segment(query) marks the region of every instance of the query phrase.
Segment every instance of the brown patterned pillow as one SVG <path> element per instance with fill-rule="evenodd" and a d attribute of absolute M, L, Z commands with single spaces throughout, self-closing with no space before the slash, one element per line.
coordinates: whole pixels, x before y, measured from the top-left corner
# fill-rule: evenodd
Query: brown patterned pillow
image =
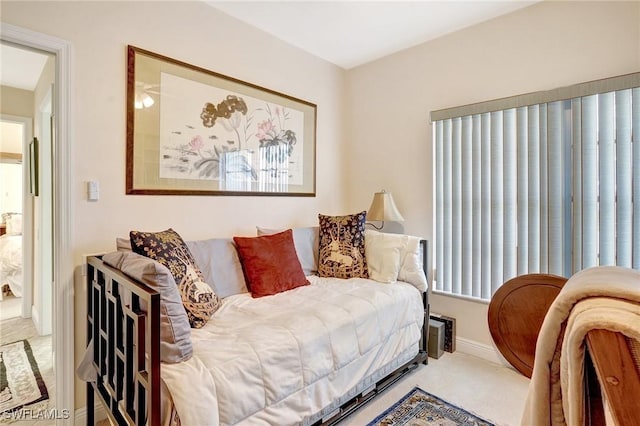
<path fill-rule="evenodd" d="M 165 231 L 157 232 L 150 232 L 130 231 L 131 249 L 136 253 L 154 259 L 169 269 L 180 291 L 183 304 L 185 308 L 191 327 L 196 328 L 201 328 L 219 307 L 221 302 L 218 297 L 204 280 L 203 275 L 193 258 L 191 253 L 179 234 L 171 228 Z"/>
<path fill-rule="evenodd" d="M 365 225 L 366 212 L 364 211 L 356 214 L 343 216 L 334 216 L 318 215 L 320 228 L 319 235 L 319 259 L 318 272 L 320 277 L 353 278 L 368 278 L 368 271 L 365 254 Z"/>

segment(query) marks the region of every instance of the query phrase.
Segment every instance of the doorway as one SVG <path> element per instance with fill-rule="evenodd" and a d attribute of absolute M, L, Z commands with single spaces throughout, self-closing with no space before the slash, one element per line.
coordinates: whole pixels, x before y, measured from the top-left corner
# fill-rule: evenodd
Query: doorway
<path fill-rule="evenodd" d="M 16 342 L 24 352 L 32 355 L 31 373 L 36 380 L 42 379 L 45 385 L 33 390 L 38 396 L 30 398 L 22 394 L 20 383 L 2 382 L 4 397 L 0 407 L 3 414 L 23 405 L 36 411 L 55 408 L 56 376 L 54 372 L 52 297 L 53 278 L 52 269 L 53 250 L 52 153 L 53 87 L 55 80 L 56 54 L 2 41 L 0 44 L 0 54 L 2 58 L 0 118 L 1 133 L 0 146 L 0 171 L 6 179 L 0 187 L 0 223 L 4 228 L 4 235 L 0 236 L 0 284 L 4 293 L 0 305 L 0 344 L 7 353 L 15 348 Z M 4 365 L 9 379 L 13 368 L 19 370 L 23 367 L 14 363 Z"/>
<path fill-rule="evenodd" d="M 0 37 L 2 41 L 41 50 L 55 55 L 55 81 L 57 89 L 54 93 L 52 102 L 55 116 L 52 145 L 54 149 L 53 164 L 53 254 L 53 343 L 54 351 L 53 360 L 56 383 L 55 402 L 56 425 L 73 425 L 75 418 L 74 332 L 74 285 L 73 276 L 74 264 L 71 247 L 71 230 L 73 211 L 71 204 L 71 174 L 72 166 L 71 155 L 73 140 L 71 132 L 71 95 L 73 90 L 72 79 L 71 43 L 65 40 L 3 22 L 0 28 Z"/>
<path fill-rule="evenodd" d="M 56 425 L 74 425 L 75 415 L 74 332 L 74 285 L 73 276 L 74 264 L 71 247 L 71 230 L 73 211 L 71 204 L 71 174 L 72 166 L 71 155 L 73 140 L 71 129 L 71 95 L 73 91 L 71 43 L 65 40 L 3 22 L 0 28 L 0 40 L 24 47 L 41 50 L 55 55 L 55 88 L 52 102 L 55 119 L 55 127 L 52 132 L 54 157 L 52 166 L 53 172 L 52 192 L 53 202 L 53 287 L 52 291 L 53 309 L 53 366 L 56 380 L 55 391 L 55 401 Z"/>
<path fill-rule="evenodd" d="M 31 318 L 32 296 L 32 286 L 23 284 L 32 282 L 31 252 L 32 244 L 32 214 L 29 197 L 25 196 L 25 182 L 28 178 L 29 168 L 25 162 L 28 144 L 32 134 L 32 118 L 0 114 L 0 286 L 2 291 L 0 295 L 0 321 L 18 317 Z"/>

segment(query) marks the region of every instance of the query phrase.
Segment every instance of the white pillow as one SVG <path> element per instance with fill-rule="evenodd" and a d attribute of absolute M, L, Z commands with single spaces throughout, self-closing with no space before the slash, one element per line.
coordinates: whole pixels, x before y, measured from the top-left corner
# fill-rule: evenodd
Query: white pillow
<path fill-rule="evenodd" d="M 411 284 L 419 290 L 423 292 L 427 291 L 428 285 L 423 266 L 420 242 L 421 238 L 407 235 L 382 233 L 371 230 L 365 230 L 365 251 L 371 279 L 382 282 L 404 281 Z M 395 262 L 397 246 L 401 247 L 398 252 L 398 261 Z M 396 262 L 399 270 L 396 271 Z"/>
<path fill-rule="evenodd" d="M 398 275 L 398 280 L 407 282 L 411 284 L 419 290 L 425 293 L 428 289 L 428 284 L 422 263 L 422 258 L 420 242 L 421 238 L 413 236 L 407 236 L 407 243 L 401 255 L 401 266 Z"/>
<path fill-rule="evenodd" d="M 401 265 L 401 257 L 408 240 L 408 236 L 404 235 L 392 234 L 378 232 L 371 230 L 365 230 L 365 255 L 370 279 L 384 283 L 389 283 L 397 281 Z"/>
<path fill-rule="evenodd" d="M 21 235 L 23 230 L 22 223 L 22 214 L 18 213 L 9 213 L 6 218 L 6 235 Z"/>

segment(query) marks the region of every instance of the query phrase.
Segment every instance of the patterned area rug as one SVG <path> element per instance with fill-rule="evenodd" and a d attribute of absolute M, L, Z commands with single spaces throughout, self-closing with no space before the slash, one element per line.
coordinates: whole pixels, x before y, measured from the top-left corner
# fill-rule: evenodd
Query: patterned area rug
<path fill-rule="evenodd" d="M 423 426 L 452 426 L 457 425 L 472 426 L 494 426 L 492 423 L 478 417 L 435 396 L 417 387 L 415 387 L 412 391 L 407 394 L 403 398 L 372 421 L 366 426 L 388 426 L 392 425 Z"/>
<path fill-rule="evenodd" d="M 27 339 L 16 342 L 0 346 L 0 414 L 16 411 L 25 406 L 47 400 L 49 397 L 45 383 L 41 375 Z"/>

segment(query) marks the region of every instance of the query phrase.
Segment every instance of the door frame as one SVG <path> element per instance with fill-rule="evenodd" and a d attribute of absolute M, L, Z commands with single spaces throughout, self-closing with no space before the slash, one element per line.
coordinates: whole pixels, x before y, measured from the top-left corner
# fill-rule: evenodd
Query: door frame
<path fill-rule="evenodd" d="M 34 203 L 33 208 L 39 207 L 39 214 L 37 226 L 38 232 L 38 242 L 34 243 L 33 252 L 36 256 L 40 270 L 33 273 L 39 278 L 32 281 L 37 287 L 38 300 L 35 300 L 32 316 L 36 329 L 40 335 L 47 335 L 52 333 L 53 311 L 53 292 L 52 283 L 54 279 L 53 274 L 53 209 L 53 198 L 51 180 L 46 178 L 53 175 L 52 161 L 53 155 L 52 148 L 54 139 L 52 122 L 54 116 L 53 106 L 54 88 L 52 84 L 46 91 L 45 95 L 37 109 L 37 116 L 33 119 L 38 123 L 39 157 L 38 168 L 39 181 L 38 198 Z"/>
<path fill-rule="evenodd" d="M 75 413 L 74 336 L 74 262 L 70 244 L 72 239 L 73 209 L 71 203 L 72 157 L 73 136 L 72 109 L 71 101 L 73 92 L 72 69 L 72 44 L 65 40 L 2 22 L 0 28 L 0 38 L 5 41 L 53 53 L 56 57 L 56 67 L 55 86 L 57 90 L 54 94 L 53 108 L 55 116 L 53 176 L 53 230 L 54 234 L 53 253 L 54 280 L 53 287 L 53 363 L 56 380 L 55 405 L 59 414 L 56 425 L 73 425 Z"/>

